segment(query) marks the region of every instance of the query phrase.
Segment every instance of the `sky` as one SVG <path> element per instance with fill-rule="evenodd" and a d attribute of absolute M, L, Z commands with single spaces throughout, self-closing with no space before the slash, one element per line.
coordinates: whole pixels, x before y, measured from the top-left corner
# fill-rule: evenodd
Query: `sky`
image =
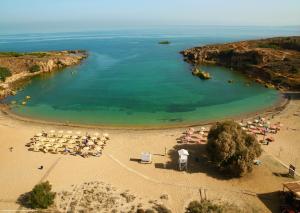
<path fill-rule="evenodd" d="M 0 31 L 7 31 L 16 29 L 21 30 L 69 30 L 89 30 L 106 27 L 126 27 L 159 26 L 198 25 L 248 26 L 287 26 L 296 25 L 300 26 L 300 0 L 0 0 Z"/>

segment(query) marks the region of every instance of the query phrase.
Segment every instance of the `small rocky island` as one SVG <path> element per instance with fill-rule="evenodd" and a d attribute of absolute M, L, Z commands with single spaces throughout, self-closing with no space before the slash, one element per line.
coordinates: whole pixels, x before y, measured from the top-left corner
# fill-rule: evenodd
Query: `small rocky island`
<path fill-rule="evenodd" d="M 199 77 L 200 79 L 205 80 L 211 79 L 210 73 L 203 71 L 200 69 L 196 67 L 192 70 L 194 71 L 191 73 L 195 76 Z"/>
<path fill-rule="evenodd" d="M 166 40 L 164 41 L 160 41 L 159 44 L 166 44 L 164 45 L 169 44 L 172 42 Z"/>
<path fill-rule="evenodd" d="M 260 83 L 264 84 L 267 87 L 274 87 L 281 90 L 300 90 L 300 36 L 295 36 L 293 37 L 281 37 L 257 40 L 253 40 L 230 43 L 222 44 L 210 45 L 188 49 L 181 52 L 185 61 L 191 64 L 195 67 L 202 64 L 213 64 L 223 66 L 243 73 Z"/>
<path fill-rule="evenodd" d="M 79 64 L 81 61 L 87 57 L 87 52 L 80 50 L 76 50 L 72 51 L 61 51 L 39 52 L 24 53 L 10 52 L 0 52 L 0 99 L 15 94 L 14 89 L 16 84 L 21 81 L 32 77 L 40 74 L 54 71 L 70 66 Z"/>

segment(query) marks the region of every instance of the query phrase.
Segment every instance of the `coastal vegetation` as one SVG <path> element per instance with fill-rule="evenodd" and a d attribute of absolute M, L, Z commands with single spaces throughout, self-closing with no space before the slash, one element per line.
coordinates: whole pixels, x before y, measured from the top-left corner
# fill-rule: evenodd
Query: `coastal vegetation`
<path fill-rule="evenodd" d="M 217 204 L 210 200 L 204 200 L 200 201 L 191 201 L 186 209 L 185 213 L 222 213 L 237 212 L 241 212 L 239 208 L 231 204 L 225 203 Z"/>
<path fill-rule="evenodd" d="M 43 57 L 48 55 L 48 53 L 44 52 L 27 52 L 29 53 L 23 52 L 0 52 L 0 56 L 16 57 L 26 56 L 27 55 L 32 56 Z"/>
<path fill-rule="evenodd" d="M 250 78 L 264 85 L 268 88 L 275 88 L 281 90 L 294 90 L 296 91 L 300 89 L 300 73 L 299 69 L 300 65 L 300 36 L 295 36 L 293 37 L 283 37 L 255 40 L 237 42 L 213 45 L 209 45 L 188 49 L 181 52 L 184 57 L 184 60 L 193 65 L 210 64 L 214 64 L 226 67 L 241 72 Z"/>
<path fill-rule="evenodd" d="M 207 149 L 210 159 L 217 165 L 220 170 L 229 174 L 236 177 L 242 176 L 252 171 L 253 165 L 254 160 L 262 154 L 262 150 L 255 136 L 247 133 L 246 131 L 241 128 L 241 126 L 233 121 L 227 121 L 225 122 L 217 123 L 213 125 L 209 132 L 208 137 Z"/>
<path fill-rule="evenodd" d="M 20 203 L 26 207 L 34 209 L 46 209 L 54 203 L 54 198 L 55 200 L 56 193 L 55 193 L 51 191 L 52 187 L 50 183 L 48 181 L 35 185 L 34 188 L 30 192 L 26 194 L 21 197 Z"/>
<path fill-rule="evenodd" d="M 29 70 L 31 73 L 39 72 L 41 70 L 39 65 L 36 64 L 32 66 L 29 68 Z"/>
<path fill-rule="evenodd" d="M 12 75 L 10 70 L 9 69 L 4 67 L 0 67 L 0 81 L 1 81 L 5 82 L 6 78 Z"/>
<path fill-rule="evenodd" d="M 170 44 L 172 42 L 165 40 L 167 41 L 160 41 L 159 44 Z"/>

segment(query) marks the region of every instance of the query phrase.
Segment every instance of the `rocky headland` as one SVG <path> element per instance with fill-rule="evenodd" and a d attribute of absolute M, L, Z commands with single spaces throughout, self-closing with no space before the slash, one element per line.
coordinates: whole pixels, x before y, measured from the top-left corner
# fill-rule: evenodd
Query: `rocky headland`
<path fill-rule="evenodd" d="M 213 64 L 223 66 L 243 73 L 260 83 L 264 84 L 267 87 L 274 87 L 281 90 L 300 90 L 300 36 L 295 36 L 291 37 L 280 37 L 257 40 L 244 41 L 222 44 L 209 45 L 188 49 L 181 52 L 184 57 L 184 60 L 196 67 L 202 64 Z"/>
<path fill-rule="evenodd" d="M 47 73 L 51 72 L 70 66 L 79 64 L 81 61 L 87 57 L 87 51 L 75 50 L 73 51 L 61 51 L 39 52 L 24 53 L 8 52 L 0 52 L 0 99 L 4 98 L 15 93 L 16 85 L 17 83 L 43 73 Z"/>

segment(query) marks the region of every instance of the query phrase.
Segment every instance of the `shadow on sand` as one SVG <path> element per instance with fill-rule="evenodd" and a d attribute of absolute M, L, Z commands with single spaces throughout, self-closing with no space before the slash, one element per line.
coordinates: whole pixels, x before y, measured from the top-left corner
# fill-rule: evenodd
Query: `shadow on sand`
<path fill-rule="evenodd" d="M 166 164 L 162 163 L 155 163 L 155 168 L 161 169 L 165 169 L 176 170 L 180 172 L 178 168 L 178 150 L 183 149 L 184 149 L 188 150 L 189 154 L 188 163 L 188 168 L 186 172 L 191 173 L 204 173 L 211 177 L 223 180 L 230 179 L 232 179 L 232 176 L 224 174 L 219 172 L 217 167 L 211 162 L 209 160 L 207 156 L 206 148 L 206 144 L 179 144 L 175 146 L 168 153 L 168 155 L 170 159 Z"/>
<path fill-rule="evenodd" d="M 274 192 L 259 194 L 257 196 L 264 204 L 270 211 L 271 212 L 280 212 L 280 195 L 279 191 L 276 191 Z"/>

